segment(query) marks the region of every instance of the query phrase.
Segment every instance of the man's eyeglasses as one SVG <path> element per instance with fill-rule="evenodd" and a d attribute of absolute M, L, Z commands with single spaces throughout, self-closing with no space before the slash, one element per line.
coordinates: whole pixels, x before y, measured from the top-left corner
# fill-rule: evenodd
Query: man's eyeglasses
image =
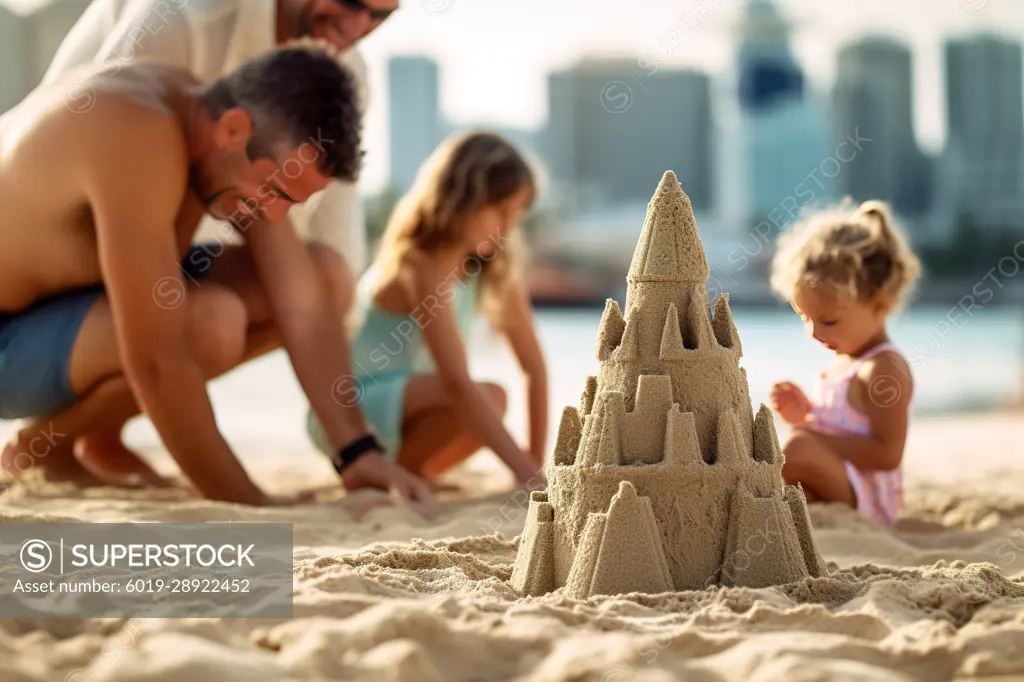
<path fill-rule="evenodd" d="M 364 11 L 368 13 L 372 21 L 383 21 L 389 17 L 395 10 L 395 8 L 381 9 L 371 7 L 362 0 L 335 0 L 342 6 L 353 11 Z"/>

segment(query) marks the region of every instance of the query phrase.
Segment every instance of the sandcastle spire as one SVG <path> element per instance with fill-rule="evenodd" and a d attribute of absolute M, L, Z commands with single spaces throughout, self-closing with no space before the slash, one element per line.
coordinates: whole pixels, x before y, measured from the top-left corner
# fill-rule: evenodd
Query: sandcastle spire
<path fill-rule="evenodd" d="M 674 172 L 670 170 L 665 172 L 654 196 L 650 202 L 644 224 L 627 277 L 629 282 L 652 281 L 680 281 L 704 283 L 708 280 L 709 270 L 705 253 L 699 239 L 690 201 L 680 185 Z"/>
<path fill-rule="evenodd" d="M 696 431 L 695 422 L 693 413 L 681 413 L 678 404 L 674 404 L 667 416 L 663 464 L 667 465 L 688 464 L 704 464 Z"/>
<path fill-rule="evenodd" d="M 724 292 L 719 294 L 715 303 L 713 325 L 714 332 L 717 342 L 721 347 L 735 349 L 742 357 L 742 344 L 734 322 L 729 304 L 729 294 Z"/>
<path fill-rule="evenodd" d="M 599 326 L 598 338 L 597 359 L 601 361 L 607 360 L 615 349 L 621 344 L 626 324 L 616 300 L 610 298 L 606 300 L 606 305 Z"/>
<path fill-rule="evenodd" d="M 685 352 L 677 309 L 674 303 L 670 303 L 663 328 L 662 339 L 659 354 L 660 360 L 678 360 L 685 357 Z"/>
<path fill-rule="evenodd" d="M 624 403 L 622 394 L 617 392 L 602 392 L 597 396 L 593 411 L 589 418 L 590 426 L 581 437 L 583 445 L 580 460 L 581 466 L 593 466 L 597 465 L 612 466 L 620 463 L 622 450 L 621 427 L 625 419 Z"/>
<path fill-rule="evenodd" d="M 578 409 L 573 406 L 564 406 L 558 429 L 554 454 L 554 460 L 557 465 L 567 465 L 573 463 L 581 440 L 582 432 L 582 426 Z"/>

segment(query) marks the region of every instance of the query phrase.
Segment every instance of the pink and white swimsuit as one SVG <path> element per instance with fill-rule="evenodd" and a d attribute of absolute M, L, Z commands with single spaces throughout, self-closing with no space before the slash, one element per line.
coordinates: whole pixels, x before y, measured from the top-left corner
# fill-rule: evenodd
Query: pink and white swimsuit
<path fill-rule="evenodd" d="M 864 362 L 882 352 L 899 352 L 892 344 L 885 342 L 874 347 L 857 359 L 838 377 L 828 378 L 825 372 L 820 373 L 815 395 L 811 397 L 813 423 L 811 428 L 831 435 L 844 436 L 866 436 L 871 434 L 870 422 L 868 416 L 852 407 L 848 401 L 848 390 L 851 381 Z M 860 470 L 847 460 L 845 464 L 847 475 L 857 499 L 857 512 L 886 526 L 891 526 L 897 517 L 902 501 L 902 474 L 899 468 L 892 470 Z"/>

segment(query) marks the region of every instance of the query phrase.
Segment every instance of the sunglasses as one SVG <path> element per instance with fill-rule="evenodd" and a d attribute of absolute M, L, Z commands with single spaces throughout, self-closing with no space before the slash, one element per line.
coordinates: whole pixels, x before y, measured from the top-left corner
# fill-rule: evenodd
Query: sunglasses
<path fill-rule="evenodd" d="M 378 9 L 370 7 L 362 0 L 335 0 L 342 6 L 353 11 L 363 11 L 367 12 L 372 20 L 377 21 L 383 21 L 389 17 L 395 10 L 394 8 L 388 9 Z"/>

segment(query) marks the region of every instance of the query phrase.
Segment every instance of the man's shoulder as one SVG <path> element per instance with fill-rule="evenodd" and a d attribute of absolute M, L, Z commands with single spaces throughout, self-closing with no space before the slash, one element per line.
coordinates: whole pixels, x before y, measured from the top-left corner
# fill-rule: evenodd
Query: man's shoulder
<path fill-rule="evenodd" d="M 340 55 L 342 62 L 357 71 L 359 76 L 365 76 L 367 68 L 365 59 L 356 44 L 349 48 L 341 52 Z"/>
<path fill-rule="evenodd" d="M 75 114 L 85 124 L 84 150 L 96 156 L 98 161 L 120 158 L 125 167 L 134 166 L 133 162 L 158 156 L 162 164 L 170 170 L 176 166 L 187 167 L 186 142 L 184 132 L 177 117 L 171 111 L 156 104 L 146 104 L 120 94 L 108 92 L 96 95 L 94 104 L 87 114 Z"/>
<path fill-rule="evenodd" d="M 112 92 L 96 93 L 95 103 L 89 113 L 96 114 L 92 118 L 92 124 L 129 136 L 135 136 L 141 134 L 150 134 L 157 135 L 159 140 L 169 136 L 180 138 L 183 133 L 180 123 L 172 110 L 167 107 L 165 103 L 155 99 L 150 102 L 142 101 L 128 94 Z"/>

